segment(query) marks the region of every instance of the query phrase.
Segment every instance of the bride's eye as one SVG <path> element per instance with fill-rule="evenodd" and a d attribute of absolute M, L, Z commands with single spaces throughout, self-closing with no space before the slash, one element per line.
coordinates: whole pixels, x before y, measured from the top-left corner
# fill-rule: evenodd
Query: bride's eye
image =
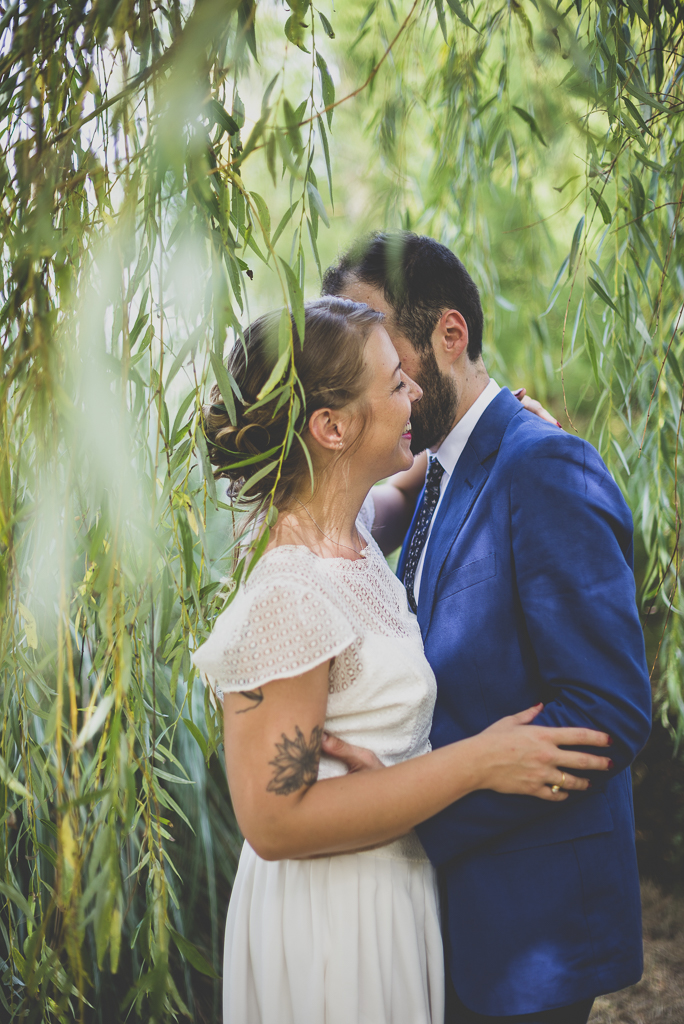
<path fill-rule="evenodd" d="M 394 391 L 400 391 L 406 387 L 406 382 L 402 380 L 397 386 Z"/>

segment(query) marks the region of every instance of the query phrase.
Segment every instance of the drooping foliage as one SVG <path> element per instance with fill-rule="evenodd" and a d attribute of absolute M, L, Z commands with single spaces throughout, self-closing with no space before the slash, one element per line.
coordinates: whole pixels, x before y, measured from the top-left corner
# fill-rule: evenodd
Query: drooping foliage
<path fill-rule="evenodd" d="M 219 1018 L 221 933 L 239 842 L 220 762 L 221 718 L 191 667 L 190 654 L 266 542 L 275 509 L 239 558 L 232 508 L 214 482 L 202 429 L 201 404 L 214 380 L 229 411 L 243 399 L 223 364 L 253 312 L 289 303 L 297 323 L 337 242 L 382 224 L 415 228 L 451 244 L 478 279 L 486 309 L 488 358 L 505 384 L 516 372 L 549 403 L 596 442 L 631 502 L 637 525 L 643 610 L 654 615 L 662 710 L 676 726 L 682 711 L 678 451 L 684 386 L 681 115 L 684 5 L 600 0 L 593 4 L 440 0 L 319 5 L 245 0 L 28 2 L 0 6 L 0 342 L 0 554 L 2 709 L 0 764 L 2 1014 L 30 1021 L 213 1020 Z M 266 455 L 270 472 L 301 433 L 305 398 L 296 382 L 288 317 L 274 344 L 274 372 L 259 400 L 289 405 L 291 426 L 284 447 Z"/>

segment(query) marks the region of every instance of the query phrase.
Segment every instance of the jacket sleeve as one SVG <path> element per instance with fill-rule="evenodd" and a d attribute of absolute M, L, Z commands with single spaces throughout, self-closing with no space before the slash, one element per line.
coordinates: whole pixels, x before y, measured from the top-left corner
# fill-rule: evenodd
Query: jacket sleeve
<path fill-rule="evenodd" d="M 510 491 L 514 572 L 524 621 L 537 661 L 545 707 L 535 723 L 548 726 L 584 726 L 608 732 L 614 741 L 608 752 L 614 763 L 613 771 L 591 773 L 592 793 L 606 786 L 607 780 L 626 769 L 649 738 L 651 693 L 642 632 L 635 601 L 631 514 L 619 490 L 597 452 L 590 445 L 568 435 L 544 437 L 525 453 L 512 473 Z M 583 800 L 583 794 L 572 794 L 565 805 L 532 798 L 481 791 L 470 794 L 416 828 L 430 859 L 437 866 L 516 829 L 558 813 L 573 800 Z"/>

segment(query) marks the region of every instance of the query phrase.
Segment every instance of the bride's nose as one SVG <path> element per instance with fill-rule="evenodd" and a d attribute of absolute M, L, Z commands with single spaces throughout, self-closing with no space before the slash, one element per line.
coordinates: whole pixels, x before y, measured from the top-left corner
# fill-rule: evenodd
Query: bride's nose
<path fill-rule="evenodd" d="M 414 380 L 407 376 L 407 381 L 409 388 L 409 394 L 412 403 L 419 401 L 422 397 L 423 393 L 422 389 Z"/>

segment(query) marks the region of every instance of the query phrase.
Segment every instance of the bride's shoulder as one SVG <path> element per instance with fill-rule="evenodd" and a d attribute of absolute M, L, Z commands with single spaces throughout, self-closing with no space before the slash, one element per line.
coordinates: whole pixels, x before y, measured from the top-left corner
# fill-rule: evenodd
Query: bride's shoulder
<path fill-rule="evenodd" d="M 330 590 L 317 564 L 319 560 L 306 548 L 280 546 L 266 552 L 216 621 L 209 638 L 192 656 L 196 667 L 219 690 L 247 689 L 262 685 L 270 680 L 297 675 L 333 658 L 353 642 L 356 634 L 340 602 Z"/>
<path fill-rule="evenodd" d="M 251 614 L 265 603 L 283 608 L 300 606 L 308 596 L 326 594 L 330 589 L 330 581 L 321 568 L 321 559 L 305 545 L 283 544 L 268 549 L 263 553 L 240 586 L 238 592 L 224 614 L 229 619 Z"/>

